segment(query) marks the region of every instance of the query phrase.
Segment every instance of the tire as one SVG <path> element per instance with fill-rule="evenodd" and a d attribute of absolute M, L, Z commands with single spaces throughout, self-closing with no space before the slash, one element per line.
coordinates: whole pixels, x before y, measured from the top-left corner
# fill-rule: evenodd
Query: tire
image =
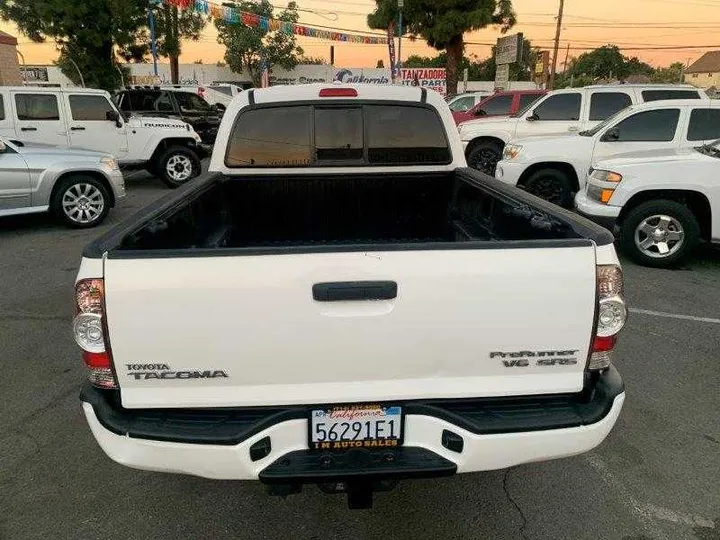
<path fill-rule="evenodd" d="M 567 208 L 571 206 L 573 199 L 573 192 L 571 180 L 566 173 L 561 170 L 552 168 L 545 168 L 533 172 L 524 183 L 523 186 L 526 191 L 543 199 L 562 207 Z"/>
<path fill-rule="evenodd" d="M 74 228 L 89 228 L 97 226 L 106 218 L 111 206 L 111 198 L 108 188 L 99 180 L 91 176 L 77 174 L 63 179 L 54 190 L 50 204 L 51 212 L 68 226 Z"/>
<path fill-rule="evenodd" d="M 502 158 L 503 145 L 497 142 L 489 141 L 485 141 L 474 145 L 468 155 L 467 161 L 469 166 L 472 168 L 494 177 L 497 164 Z"/>
<path fill-rule="evenodd" d="M 697 219 L 688 207 L 676 201 L 659 199 L 645 202 L 630 210 L 620 225 L 620 246 L 623 251 L 639 264 L 652 267 L 671 267 L 686 258 L 698 244 L 700 239 L 700 229 Z"/>
<path fill-rule="evenodd" d="M 186 147 L 180 146 L 172 146 L 160 155 L 152 168 L 167 186 L 174 189 L 186 183 L 199 175 L 201 170 L 200 160 L 195 152 Z"/>

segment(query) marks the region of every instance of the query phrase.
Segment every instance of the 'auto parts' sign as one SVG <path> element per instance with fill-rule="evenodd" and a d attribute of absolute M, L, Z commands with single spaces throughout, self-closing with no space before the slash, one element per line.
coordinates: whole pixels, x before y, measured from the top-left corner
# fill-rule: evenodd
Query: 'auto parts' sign
<path fill-rule="evenodd" d="M 401 84 L 405 85 L 425 87 L 432 89 L 444 96 L 446 93 L 446 72 L 445 68 L 403 68 L 401 71 Z"/>

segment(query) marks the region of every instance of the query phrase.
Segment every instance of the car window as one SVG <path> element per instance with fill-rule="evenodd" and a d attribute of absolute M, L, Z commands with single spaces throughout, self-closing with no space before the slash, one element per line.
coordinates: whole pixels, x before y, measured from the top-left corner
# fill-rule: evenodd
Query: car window
<path fill-rule="evenodd" d="M 211 88 L 211 89 L 226 95 L 228 96 L 232 96 L 232 91 L 231 87 L 221 86 L 214 86 L 209 88 Z"/>
<path fill-rule="evenodd" d="M 172 99 L 170 96 L 169 92 L 162 92 L 154 101 L 153 105 L 153 109 L 160 112 L 173 112 L 173 108 Z"/>
<path fill-rule="evenodd" d="M 59 120 L 59 111 L 57 97 L 51 94 L 15 94 L 15 101 L 18 120 L 53 121 Z"/>
<path fill-rule="evenodd" d="M 522 94 L 520 97 L 519 106 L 519 110 L 523 111 L 527 109 L 531 105 L 537 101 L 543 94 Z"/>
<path fill-rule="evenodd" d="M 604 120 L 619 111 L 631 105 L 631 99 L 628 94 L 621 92 L 596 92 L 591 97 L 589 119 L 591 121 L 599 121 Z"/>
<path fill-rule="evenodd" d="M 228 167 L 255 167 L 259 166 L 292 167 L 315 165 L 331 165 L 338 161 L 353 162 L 357 165 L 445 164 L 450 162 L 450 151 L 442 122 L 434 110 L 418 106 L 386 105 L 358 105 L 345 107 L 307 106 L 303 105 L 259 108 L 243 112 L 237 119 L 230 137 L 225 162 Z"/>
<path fill-rule="evenodd" d="M 720 138 L 720 109 L 701 108 L 695 109 L 691 112 L 687 138 L 689 141 L 714 140 Z"/>
<path fill-rule="evenodd" d="M 466 111 L 470 109 L 474 104 L 474 96 L 466 96 L 456 99 L 451 103 L 450 102 L 449 108 L 453 111 Z"/>
<path fill-rule="evenodd" d="M 578 120 L 580 116 L 581 96 L 579 93 L 564 93 L 550 96 L 538 105 L 534 110 L 535 115 L 539 121 L 568 120 Z"/>
<path fill-rule="evenodd" d="M 210 106 L 202 97 L 194 93 L 188 92 L 174 92 L 175 98 L 182 110 L 187 111 L 206 111 L 212 108 Z"/>
<path fill-rule="evenodd" d="M 315 117 L 315 139 L 316 157 L 318 161 L 335 160 L 363 160 L 363 127 L 362 108 L 352 108 L 315 109 L 314 113 Z"/>
<path fill-rule="evenodd" d="M 444 164 L 450 162 L 450 152 L 442 122 L 434 110 L 415 106 L 370 105 L 364 107 L 364 119 L 366 128 L 368 160 L 370 164 L 381 165 L 410 164 Z"/>
<path fill-rule="evenodd" d="M 0 95 L 0 121 L 3 120 L 5 120 L 6 117 L 5 113 L 4 100 L 2 95 Z"/>
<path fill-rule="evenodd" d="M 621 142 L 643 142 L 650 141 L 655 142 L 668 141 L 672 141 L 675 135 L 680 113 L 679 109 L 661 109 L 656 110 L 640 112 L 623 120 L 613 128 L 611 128 L 610 132 L 617 130 L 618 136 L 615 140 Z"/>
<path fill-rule="evenodd" d="M 488 115 L 509 115 L 510 113 L 513 99 L 513 95 L 501 95 L 490 98 L 480 105 L 480 109 L 484 111 Z"/>
<path fill-rule="evenodd" d="M 290 106 L 255 109 L 244 112 L 238 117 L 229 141 L 225 162 L 228 167 L 249 167 L 258 166 L 295 167 L 310 164 L 313 158 L 312 141 L 312 106 Z"/>
<path fill-rule="evenodd" d="M 107 121 L 107 112 L 115 111 L 105 96 L 97 95 L 69 95 L 69 102 L 73 120 L 86 121 Z"/>
<path fill-rule="evenodd" d="M 645 90 L 641 93 L 644 101 L 648 102 L 650 101 L 674 99 L 700 99 L 699 92 L 692 90 L 678 90 L 666 89 L 664 90 Z"/>

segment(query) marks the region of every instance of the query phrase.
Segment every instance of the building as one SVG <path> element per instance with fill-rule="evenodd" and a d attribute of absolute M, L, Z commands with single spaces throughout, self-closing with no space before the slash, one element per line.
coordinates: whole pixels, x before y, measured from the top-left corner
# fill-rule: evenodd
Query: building
<path fill-rule="evenodd" d="M 22 85 L 22 79 L 18 60 L 17 43 L 17 39 L 13 36 L 4 32 L 0 31 L 0 85 Z"/>
<path fill-rule="evenodd" d="M 720 50 L 707 52 L 685 70 L 685 82 L 689 83 L 697 87 L 707 89 L 714 86 L 716 87 L 720 86 Z"/>

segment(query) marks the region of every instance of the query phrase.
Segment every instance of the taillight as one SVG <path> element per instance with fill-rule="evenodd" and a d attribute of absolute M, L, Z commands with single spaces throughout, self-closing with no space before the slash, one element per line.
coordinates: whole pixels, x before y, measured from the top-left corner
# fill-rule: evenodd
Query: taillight
<path fill-rule="evenodd" d="M 325 88 L 321 89 L 319 93 L 319 97 L 357 97 L 359 92 L 354 88 L 347 88 L 341 87 L 339 88 Z"/>
<path fill-rule="evenodd" d="M 83 359 L 89 371 L 89 380 L 93 385 L 103 388 L 117 388 L 117 382 L 112 370 L 112 361 L 105 333 L 105 320 L 104 283 L 102 279 L 82 279 L 75 286 L 75 316 L 72 324 L 75 341 L 82 350 Z"/>
<path fill-rule="evenodd" d="M 618 265 L 599 265 L 597 269 L 597 284 L 598 310 L 597 323 L 590 356 L 587 368 L 591 370 L 601 370 L 609 367 L 613 350 L 619 333 L 624 326 L 627 318 L 627 311 L 624 299 L 624 289 L 622 271 Z"/>

